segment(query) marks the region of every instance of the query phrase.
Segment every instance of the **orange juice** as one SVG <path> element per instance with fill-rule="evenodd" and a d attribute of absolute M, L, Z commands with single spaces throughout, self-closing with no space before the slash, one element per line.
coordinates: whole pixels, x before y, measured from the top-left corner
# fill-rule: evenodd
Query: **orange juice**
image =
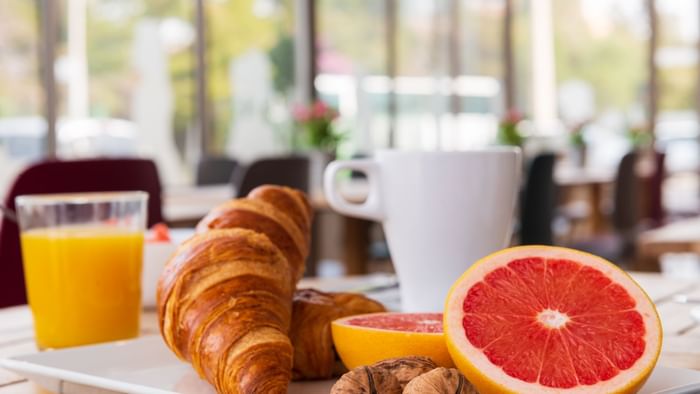
<path fill-rule="evenodd" d="M 122 339 L 138 336 L 140 309 L 140 282 L 143 247 L 143 233 L 125 229 L 102 227 L 63 227 L 48 229 L 34 229 L 22 233 L 21 238 L 26 286 L 30 305 L 33 313 L 37 345 L 41 348 L 57 348 Z"/>

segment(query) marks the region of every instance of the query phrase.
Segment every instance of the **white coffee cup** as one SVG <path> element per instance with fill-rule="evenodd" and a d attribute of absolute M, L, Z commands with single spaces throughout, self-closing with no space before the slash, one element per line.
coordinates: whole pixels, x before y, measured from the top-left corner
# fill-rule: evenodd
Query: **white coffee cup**
<path fill-rule="evenodd" d="M 514 208 L 520 181 L 520 152 L 518 148 L 494 147 L 480 150 L 453 152 L 409 152 L 390 150 L 379 150 L 374 158 L 331 162 L 326 169 L 324 176 L 324 191 L 329 204 L 335 210 L 343 214 L 382 222 L 399 282 L 403 310 L 408 312 L 427 311 L 442 311 L 447 293 L 452 284 L 466 269 L 480 258 L 507 246 L 511 237 Z M 365 202 L 358 204 L 350 203 L 339 194 L 335 174 L 344 169 L 359 171 L 367 174 L 369 190 Z"/>

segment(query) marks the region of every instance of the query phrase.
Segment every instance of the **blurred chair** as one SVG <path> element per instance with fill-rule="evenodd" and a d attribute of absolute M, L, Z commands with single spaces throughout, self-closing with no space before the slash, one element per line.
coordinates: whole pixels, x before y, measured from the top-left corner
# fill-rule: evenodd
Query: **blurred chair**
<path fill-rule="evenodd" d="M 666 220 L 666 214 L 663 202 L 663 184 L 666 175 L 665 168 L 665 163 L 666 153 L 662 151 L 654 151 L 654 170 L 648 183 L 648 208 L 646 217 L 648 218 L 652 227 L 657 227 L 663 225 Z"/>
<path fill-rule="evenodd" d="M 234 171 L 238 165 L 237 161 L 226 157 L 216 156 L 211 156 L 207 157 L 203 157 L 197 164 L 196 181 L 197 186 L 205 185 L 226 184 L 230 183 Z"/>
<path fill-rule="evenodd" d="M 552 222 L 554 218 L 556 198 L 556 190 L 553 177 L 554 173 L 555 155 L 551 153 L 545 153 L 537 156 L 532 160 L 529 166 L 525 185 L 521 195 L 520 208 L 520 243 L 524 245 L 538 244 L 543 245 L 553 245 Z"/>
<path fill-rule="evenodd" d="M 635 240 L 637 235 L 640 216 L 639 207 L 639 179 L 636 172 L 637 153 L 633 151 L 624 155 L 619 164 L 614 185 L 612 213 L 610 217 L 613 231 L 607 234 L 597 235 L 586 241 L 575 243 L 571 246 L 603 257 L 617 264 L 625 265 L 634 256 L 635 246 Z"/>
<path fill-rule="evenodd" d="M 5 206 L 15 211 L 15 197 L 19 195 L 34 194 L 123 191 L 144 191 L 149 194 L 148 211 L 148 226 L 163 221 L 161 210 L 161 186 L 157 170 L 153 161 L 140 159 L 90 159 L 71 161 L 47 161 L 29 166 L 18 176 L 6 195 Z M 0 227 L 0 308 L 27 303 L 26 298 L 20 246 L 18 226 L 4 214 Z"/>
<path fill-rule="evenodd" d="M 260 185 L 265 184 L 276 184 L 295 188 L 307 192 L 309 191 L 309 158 L 302 156 L 284 156 L 286 157 L 267 158 L 258 160 L 245 167 L 240 166 L 235 169 L 233 175 L 232 180 L 237 196 L 241 197 L 247 195 L 251 190 Z"/>

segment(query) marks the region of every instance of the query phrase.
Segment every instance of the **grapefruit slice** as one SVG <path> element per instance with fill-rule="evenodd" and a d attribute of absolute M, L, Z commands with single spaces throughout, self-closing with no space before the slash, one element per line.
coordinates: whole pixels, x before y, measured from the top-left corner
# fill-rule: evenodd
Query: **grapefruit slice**
<path fill-rule="evenodd" d="M 662 338 L 662 328 L 655 307 L 643 290 L 626 273 L 602 258 L 570 249 L 541 246 L 523 246 L 504 250 L 483 258 L 466 271 L 452 287 L 446 301 L 444 323 L 447 347 L 456 365 L 481 393 L 621 393 L 636 392 L 650 375 L 659 355 Z"/>
<path fill-rule="evenodd" d="M 387 312 L 350 316 L 333 321 L 331 326 L 333 341 L 337 352 L 346 367 L 351 370 L 360 366 L 370 365 L 386 359 L 410 356 L 427 356 L 440 366 L 449 367 L 454 366 L 446 347 L 442 327 L 442 321 L 443 317 L 441 313 L 407 313 Z"/>

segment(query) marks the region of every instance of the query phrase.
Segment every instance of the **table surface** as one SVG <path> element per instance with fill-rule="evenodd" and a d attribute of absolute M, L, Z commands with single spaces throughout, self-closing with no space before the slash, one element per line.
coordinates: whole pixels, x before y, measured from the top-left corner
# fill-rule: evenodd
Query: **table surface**
<path fill-rule="evenodd" d="M 562 186 L 578 186 L 610 184 L 615 181 L 615 168 L 578 167 L 569 165 L 556 165 L 554 173 L 554 180 L 557 185 Z"/>
<path fill-rule="evenodd" d="M 683 304 L 674 302 L 674 295 L 682 294 L 692 298 L 700 299 L 700 282 L 665 277 L 660 274 L 646 273 L 632 273 L 632 275 L 647 292 L 657 305 L 664 329 L 664 340 L 662 354 L 659 363 L 664 366 L 700 369 L 700 325 L 691 318 L 690 310 L 700 304 Z M 0 309 L 0 358 L 36 352 L 33 336 L 31 314 L 27 306 Z M 332 290 L 345 291 L 383 285 L 394 280 L 392 276 L 382 275 L 325 279 L 304 279 L 299 287 L 314 287 L 327 291 Z M 0 369 L 0 394 L 44 394 L 48 392 L 28 380 L 11 372 Z M 142 318 L 141 335 L 154 334 L 158 332 L 154 311 L 144 311 Z M 395 290 L 384 291 L 383 299 L 390 298 Z"/>
<path fill-rule="evenodd" d="M 638 244 L 641 253 L 646 256 L 653 257 L 658 256 L 664 253 L 700 252 L 700 217 L 695 217 L 677 221 L 661 227 L 643 232 L 639 237 Z"/>
<path fill-rule="evenodd" d="M 195 186 L 173 186 L 163 189 L 163 216 L 167 222 L 177 224 L 181 223 L 189 224 L 202 218 L 214 207 L 234 198 L 235 192 L 231 185 L 225 184 L 221 185 Z M 362 202 L 368 193 L 368 184 L 361 180 L 340 182 L 339 188 L 341 195 L 351 202 Z M 316 190 L 311 193 L 311 204 L 317 210 L 330 210 L 329 206 L 322 190 Z"/>
<path fill-rule="evenodd" d="M 558 163 L 555 168 L 554 177 L 555 183 L 561 186 L 585 186 L 610 184 L 614 182 L 617 174 L 617 167 L 597 167 L 592 165 L 588 165 L 583 167 L 564 163 Z M 647 178 L 653 175 L 655 168 L 655 162 L 646 156 L 638 160 L 636 166 L 636 174 L 642 178 Z"/>

